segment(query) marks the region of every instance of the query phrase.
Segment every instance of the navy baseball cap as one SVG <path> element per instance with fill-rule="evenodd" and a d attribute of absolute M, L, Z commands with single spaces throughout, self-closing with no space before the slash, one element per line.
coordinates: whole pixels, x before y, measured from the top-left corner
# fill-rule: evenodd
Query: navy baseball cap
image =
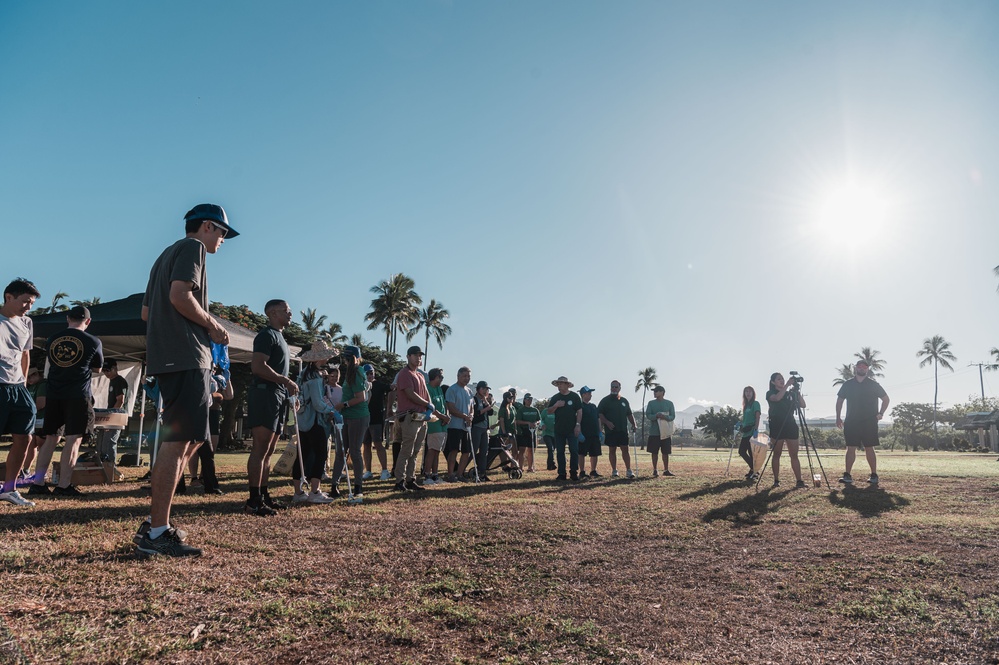
<path fill-rule="evenodd" d="M 586 393 L 590 393 L 594 392 L 594 389 L 584 385 L 579 391 L 580 394 Z"/>

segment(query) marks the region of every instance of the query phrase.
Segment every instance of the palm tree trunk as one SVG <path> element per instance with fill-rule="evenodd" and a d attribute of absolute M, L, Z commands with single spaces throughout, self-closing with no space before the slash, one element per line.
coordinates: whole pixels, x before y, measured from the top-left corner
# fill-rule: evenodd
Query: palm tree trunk
<path fill-rule="evenodd" d="M 425 364 L 428 356 L 429 344 L 429 328 L 426 328 L 425 337 L 424 356 L 424 360 Z M 427 367 L 426 363 L 424 367 Z"/>
<path fill-rule="evenodd" d="M 647 386 L 643 386 L 642 420 L 641 449 L 645 451 L 645 444 L 647 439 L 646 428 L 646 419 L 645 406 L 647 394 Z"/>
<path fill-rule="evenodd" d="M 935 358 L 934 360 L 934 383 L 935 387 L 934 394 L 934 449 L 938 451 L 939 449 L 939 445 L 937 431 L 937 410 L 938 390 L 938 386 L 937 363 Z"/>

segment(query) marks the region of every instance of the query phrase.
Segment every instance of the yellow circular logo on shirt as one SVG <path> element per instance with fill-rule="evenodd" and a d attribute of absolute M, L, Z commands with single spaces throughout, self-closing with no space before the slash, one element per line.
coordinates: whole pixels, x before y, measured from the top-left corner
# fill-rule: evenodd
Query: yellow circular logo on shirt
<path fill-rule="evenodd" d="M 71 336 L 65 336 L 57 339 L 51 344 L 49 354 L 51 361 L 58 366 L 64 368 L 73 366 L 79 363 L 82 359 L 84 350 L 83 343 L 75 337 Z"/>

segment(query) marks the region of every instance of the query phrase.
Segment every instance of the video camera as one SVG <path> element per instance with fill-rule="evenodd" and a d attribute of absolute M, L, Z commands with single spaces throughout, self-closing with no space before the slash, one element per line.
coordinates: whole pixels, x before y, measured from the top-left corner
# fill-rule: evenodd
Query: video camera
<path fill-rule="evenodd" d="M 787 382 L 787 390 L 790 390 L 799 388 L 801 383 L 803 383 L 805 379 L 796 371 L 789 371 L 789 378 Z"/>

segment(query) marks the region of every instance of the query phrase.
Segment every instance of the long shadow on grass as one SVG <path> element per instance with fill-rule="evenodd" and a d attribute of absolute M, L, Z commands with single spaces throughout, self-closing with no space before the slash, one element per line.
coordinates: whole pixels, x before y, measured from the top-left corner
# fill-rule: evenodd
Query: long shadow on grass
<path fill-rule="evenodd" d="M 702 521 L 707 522 L 722 520 L 729 521 L 736 525 L 756 525 L 762 523 L 763 517 L 776 510 L 775 504 L 793 491 L 789 489 L 782 492 L 775 492 L 770 490 L 749 494 L 724 506 L 710 510 L 702 517 Z"/>
<path fill-rule="evenodd" d="M 829 501 L 834 506 L 854 510 L 864 518 L 876 517 L 886 512 L 910 505 L 910 500 L 897 494 L 890 494 L 878 488 L 873 487 L 862 489 L 847 484 L 843 489 L 842 495 L 834 492 L 829 495 Z"/>
<path fill-rule="evenodd" d="M 680 495 L 677 498 L 681 500 L 686 500 L 698 498 L 702 496 L 723 494 L 733 489 L 737 488 L 751 486 L 744 480 L 731 479 L 723 482 L 712 485 L 707 485 L 697 490 Z"/>

